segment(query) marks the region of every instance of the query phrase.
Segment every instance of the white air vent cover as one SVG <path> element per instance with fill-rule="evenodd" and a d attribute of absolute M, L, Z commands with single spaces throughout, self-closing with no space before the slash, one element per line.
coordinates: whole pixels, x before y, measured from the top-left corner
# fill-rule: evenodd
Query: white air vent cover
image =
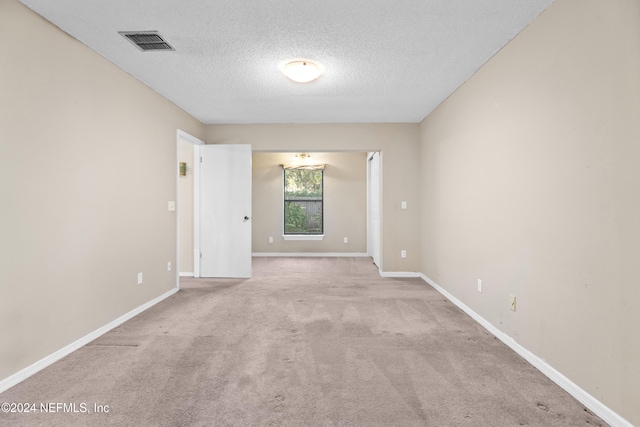
<path fill-rule="evenodd" d="M 158 32 L 154 31 L 145 31 L 139 32 L 118 32 L 123 36 L 137 46 L 141 51 L 152 51 L 167 50 L 171 51 L 176 50 L 160 36 Z"/>

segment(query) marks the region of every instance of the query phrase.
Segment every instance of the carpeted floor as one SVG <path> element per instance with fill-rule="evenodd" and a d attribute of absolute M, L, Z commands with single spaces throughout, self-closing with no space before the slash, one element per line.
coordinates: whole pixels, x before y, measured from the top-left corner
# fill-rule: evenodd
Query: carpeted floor
<path fill-rule="evenodd" d="M 603 422 L 420 279 L 382 279 L 369 258 L 254 258 L 252 279 L 183 279 L 180 292 L 0 395 L 0 402 L 30 402 L 39 405 L 36 413 L 0 414 L 1 426 L 314 426 L 604 426 Z M 40 413 L 40 403 L 50 403 L 58 413 Z M 55 403 L 75 404 L 76 413 L 67 413 Z"/>

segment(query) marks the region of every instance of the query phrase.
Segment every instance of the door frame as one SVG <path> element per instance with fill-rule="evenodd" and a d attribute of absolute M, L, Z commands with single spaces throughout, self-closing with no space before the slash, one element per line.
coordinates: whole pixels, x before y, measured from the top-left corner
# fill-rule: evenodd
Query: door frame
<path fill-rule="evenodd" d="M 382 260 L 383 256 L 382 239 L 382 226 L 383 222 L 382 205 L 382 151 L 371 151 L 367 153 L 367 252 L 368 256 L 372 257 L 374 263 L 381 272 L 382 270 Z M 376 264 L 374 256 L 374 250 L 373 227 L 371 219 L 372 207 L 372 186 L 376 186 L 378 190 L 379 217 L 378 242 L 379 258 Z M 378 156 L 378 178 L 375 183 L 372 178 L 371 161 L 376 153 Z"/>
<path fill-rule="evenodd" d="M 194 145 L 193 177 L 194 181 L 193 196 L 194 203 L 193 210 L 194 245 L 193 250 L 194 259 L 193 274 L 194 277 L 200 277 L 199 250 L 199 200 L 200 178 L 199 170 L 200 146 L 205 144 L 203 141 L 180 129 L 177 129 L 176 138 L 176 260 L 175 264 L 176 278 L 176 287 L 179 288 L 180 272 L 181 268 L 179 259 L 180 249 L 180 234 L 179 230 L 180 206 L 180 178 L 179 151 L 180 141 L 189 143 Z"/>

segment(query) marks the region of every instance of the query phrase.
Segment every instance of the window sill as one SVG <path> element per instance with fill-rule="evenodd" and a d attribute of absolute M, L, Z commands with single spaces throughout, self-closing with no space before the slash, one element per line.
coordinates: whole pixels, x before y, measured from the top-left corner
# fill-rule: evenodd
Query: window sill
<path fill-rule="evenodd" d="M 289 240 L 310 241 L 316 241 L 323 240 L 324 236 L 325 235 L 283 235 L 284 240 Z"/>

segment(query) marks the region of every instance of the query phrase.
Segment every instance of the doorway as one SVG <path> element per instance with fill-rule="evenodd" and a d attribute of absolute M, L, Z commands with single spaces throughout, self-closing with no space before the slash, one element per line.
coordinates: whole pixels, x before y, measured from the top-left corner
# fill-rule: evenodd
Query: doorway
<path fill-rule="evenodd" d="M 177 233 L 176 270 L 178 274 L 178 281 L 180 276 L 193 277 L 199 277 L 199 262 L 197 255 L 198 251 L 199 219 L 199 148 L 204 142 L 181 130 L 177 130 Z"/>

